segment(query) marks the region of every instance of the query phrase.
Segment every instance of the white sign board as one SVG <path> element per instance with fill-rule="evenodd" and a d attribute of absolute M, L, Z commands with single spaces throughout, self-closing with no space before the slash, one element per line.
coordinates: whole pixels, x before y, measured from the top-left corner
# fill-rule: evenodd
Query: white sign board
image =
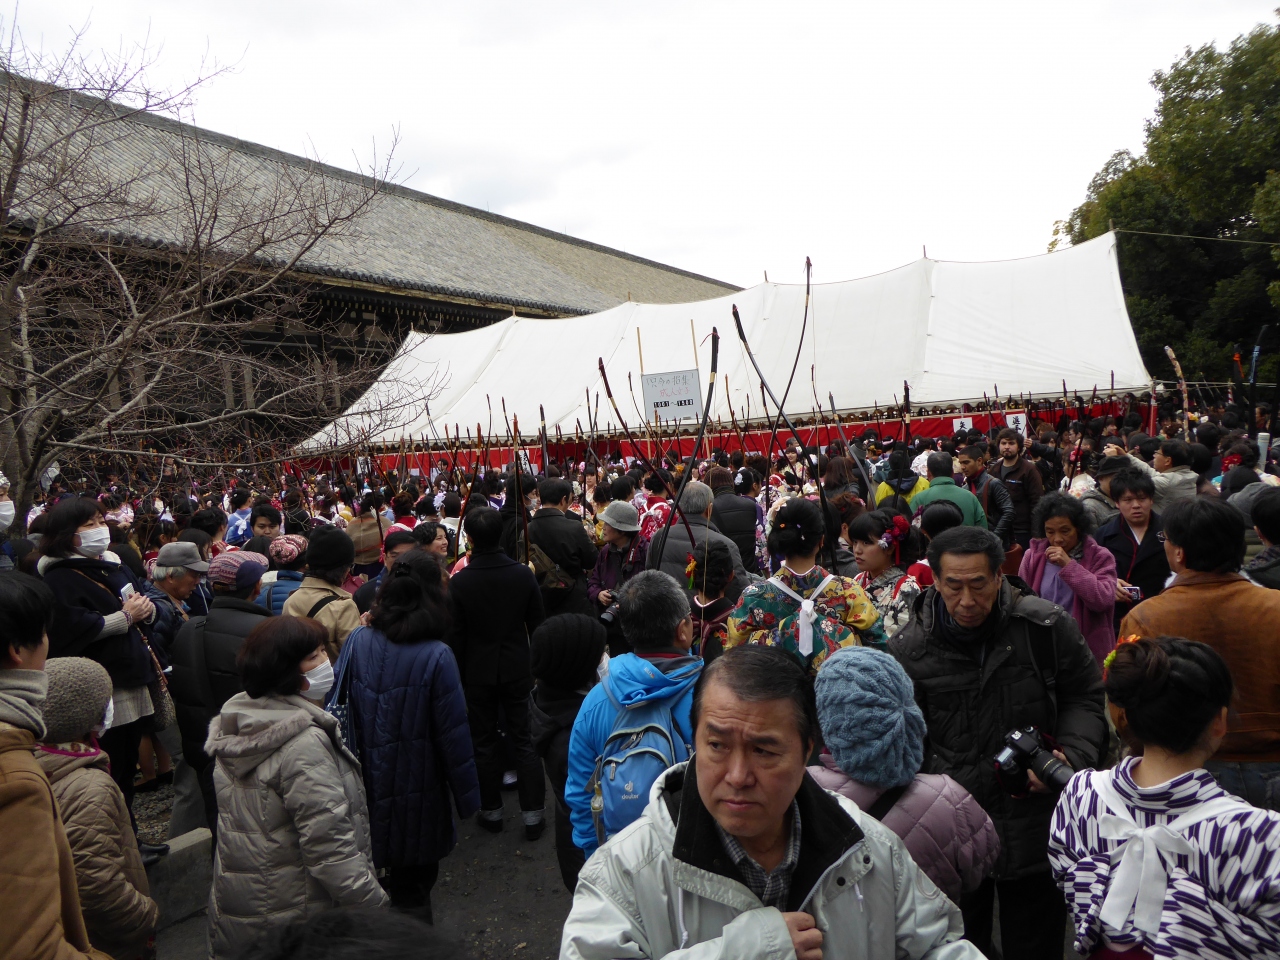
<path fill-rule="evenodd" d="M 966 432 L 973 428 L 973 419 L 970 417 L 964 417 L 960 418 L 953 418 L 953 433 L 964 431 Z"/>
<path fill-rule="evenodd" d="M 669 421 L 692 418 L 697 420 L 701 415 L 701 399 L 700 380 L 697 369 L 664 373 L 643 374 L 641 378 L 645 415 L 648 422 Z"/>
<path fill-rule="evenodd" d="M 1015 430 L 1022 436 L 1026 436 L 1026 413 L 1014 413 L 1008 415 L 1005 419 L 1009 427 Z"/>

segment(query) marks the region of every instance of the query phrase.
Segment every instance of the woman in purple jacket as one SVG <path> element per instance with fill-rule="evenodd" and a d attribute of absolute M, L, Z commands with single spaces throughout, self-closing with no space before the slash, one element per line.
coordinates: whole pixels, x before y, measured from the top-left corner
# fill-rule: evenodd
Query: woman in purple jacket
<path fill-rule="evenodd" d="M 1057 604 L 1069 612 L 1076 621 L 1099 665 L 1116 645 L 1114 615 L 1117 574 L 1114 555 L 1094 541 L 1092 518 L 1080 500 L 1061 492 L 1043 496 L 1035 510 L 1032 522 L 1033 538 L 1019 568 L 1019 575 L 1038 596 Z"/>
<path fill-rule="evenodd" d="M 819 786 L 847 797 L 899 836 L 922 871 L 954 902 L 959 904 L 962 894 L 977 889 L 997 861 L 1000 845 L 992 820 L 968 791 L 949 776 L 918 773 L 924 757 L 925 723 L 907 673 L 890 654 L 867 647 L 848 647 L 837 652 L 820 667 L 815 682 L 818 717 L 826 750 L 819 756 L 823 764 L 808 769 Z"/>

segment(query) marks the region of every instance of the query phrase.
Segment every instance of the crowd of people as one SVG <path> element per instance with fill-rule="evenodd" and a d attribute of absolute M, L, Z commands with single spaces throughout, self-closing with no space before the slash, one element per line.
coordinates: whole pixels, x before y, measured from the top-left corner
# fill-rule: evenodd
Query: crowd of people
<path fill-rule="evenodd" d="M 174 784 L 170 837 L 206 825 L 215 839 L 208 937 L 212 957 L 319 955 L 345 937 L 434 947 L 432 890 L 465 818 L 496 834 L 512 825 L 503 791 L 513 789 L 522 839 L 536 843 L 551 825 L 562 881 L 574 895 L 560 945 L 562 958 L 1040 958 L 1061 956 L 1194 958 L 1280 956 L 1280 479 L 1275 458 L 1229 412 L 1188 425 L 1168 416 L 1155 437 L 1123 417 L 1038 424 L 1032 437 L 1007 426 L 903 444 L 871 433 L 818 450 L 791 441 L 775 459 L 738 450 L 656 462 L 622 455 L 464 474 L 442 461 L 425 476 L 282 475 L 277 481 L 176 478 L 140 494 L 114 474 L 98 490 L 57 479 L 0 546 L 0 958 L 151 957 L 158 915 L 145 872 L 168 848 L 137 840 L 135 794 Z"/>

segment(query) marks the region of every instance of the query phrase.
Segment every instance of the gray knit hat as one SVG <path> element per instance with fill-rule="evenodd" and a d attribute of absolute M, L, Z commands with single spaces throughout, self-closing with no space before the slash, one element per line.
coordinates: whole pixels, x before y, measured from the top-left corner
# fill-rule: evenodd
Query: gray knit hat
<path fill-rule="evenodd" d="M 926 726 L 921 710 L 915 702 L 912 683 L 904 669 L 891 654 L 866 647 L 847 647 L 828 659 L 819 670 L 815 682 L 817 710 L 824 743 L 840 769 L 853 779 L 870 786 L 887 788 L 909 784 L 921 767 Z"/>
<path fill-rule="evenodd" d="M 48 743 L 68 742 L 83 737 L 101 723 L 113 692 L 112 682 L 106 669 L 96 662 L 86 658 L 68 657 L 48 659 L 45 666 L 48 690 L 43 710 L 47 732 L 43 740 Z"/>

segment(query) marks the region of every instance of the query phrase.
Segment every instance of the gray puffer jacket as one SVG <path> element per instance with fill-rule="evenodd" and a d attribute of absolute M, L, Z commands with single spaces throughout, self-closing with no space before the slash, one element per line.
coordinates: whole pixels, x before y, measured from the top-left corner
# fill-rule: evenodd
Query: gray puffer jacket
<path fill-rule="evenodd" d="M 376 878 L 372 860 L 368 813 L 358 761 L 340 742 L 336 719 L 300 696 L 252 698 L 242 692 L 230 698 L 210 724 L 205 750 L 214 760 L 218 810 L 218 837 L 209 910 L 211 956 L 218 958 L 242 957 L 267 928 L 299 920 L 334 906 L 383 906 L 388 900 Z"/>
<path fill-rule="evenodd" d="M 781 911 L 764 905 L 743 882 L 725 851 L 696 787 L 695 760 L 669 768 L 653 783 L 645 813 L 599 848 L 582 869 L 562 936 L 560 960 L 620 960 L 624 958 L 666 958 L 670 960 L 795 960 L 795 951 Z M 981 952 L 962 938 L 961 913 L 914 863 L 900 839 L 850 801 L 825 791 L 806 775 L 795 798 L 801 813 L 801 848 L 785 909 L 809 912 L 824 935 L 823 960 L 981 960 Z"/>
<path fill-rule="evenodd" d="M 999 855 L 999 840 L 992 820 L 967 790 L 949 776 L 922 773 L 917 775 L 880 821 L 900 837 L 918 866 L 957 905 L 962 894 L 976 889 L 992 870 Z M 809 773 L 820 786 L 850 799 L 865 811 L 871 808 L 885 791 L 853 779 L 838 768 L 832 755 L 824 751 L 820 757 L 823 765 L 809 767 Z"/>

